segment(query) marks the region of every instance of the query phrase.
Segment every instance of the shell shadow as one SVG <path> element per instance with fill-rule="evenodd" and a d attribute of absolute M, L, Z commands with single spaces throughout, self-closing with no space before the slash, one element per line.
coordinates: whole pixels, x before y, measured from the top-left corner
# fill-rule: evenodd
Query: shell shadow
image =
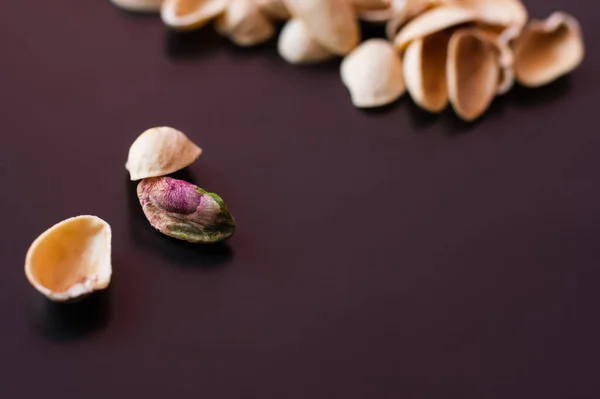
<path fill-rule="evenodd" d="M 188 32 L 180 32 L 167 29 L 165 33 L 164 46 L 166 55 L 170 58 L 175 59 L 187 59 L 201 57 L 218 50 L 222 47 L 225 41 L 215 30 L 213 24 L 208 25 L 196 30 Z"/>
<path fill-rule="evenodd" d="M 446 132 L 449 136 L 458 136 L 469 132 L 477 127 L 481 122 L 497 118 L 505 114 L 510 108 L 525 109 L 531 109 L 540 108 L 547 106 L 565 98 L 567 94 L 571 91 L 571 83 L 568 76 L 564 76 L 542 87 L 534 88 L 526 87 L 516 84 L 510 91 L 503 95 L 496 97 L 486 112 L 479 118 L 471 122 L 467 122 L 460 119 L 454 112 L 450 106 L 442 115 L 442 122 L 445 128 Z"/>
<path fill-rule="evenodd" d="M 180 240 L 164 235 L 151 226 L 142 209 L 138 199 L 136 190 L 138 182 L 133 182 L 126 178 L 131 237 L 133 244 L 137 247 L 154 253 L 171 264 L 181 267 L 193 268 L 205 270 L 212 270 L 220 268 L 229 263 L 233 256 L 233 249 L 225 242 L 210 244 L 195 244 Z M 194 176 L 189 169 L 186 168 L 168 176 L 173 178 L 183 180 L 196 184 Z"/>
<path fill-rule="evenodd" d="M 513 105 L 517 108 L 534 108 L 541 107 L 552 104 L 566 97 L 566 96 L 572 89 L 572 84 L 570 76 L 566 75 L 546 85 L 535 88 L 531 88 L 519 85 L 515 85 L 512 90 L 505 94 L 505 97 L 511 106 Z"/>
<path fill-rule="evenodd" d="M 45 338 L 55 341 L 69 341 L 79 339 L 105 328 L 109 322 L 111 317 L 110 286 L 106 289 L 93 293 L 87 297 L 75 302 L 67 303 L 57 303 L 49 300 L 40 294 L 35 297 L 33 303 L 32 320 L 33 324 L 41 333 Z"/>

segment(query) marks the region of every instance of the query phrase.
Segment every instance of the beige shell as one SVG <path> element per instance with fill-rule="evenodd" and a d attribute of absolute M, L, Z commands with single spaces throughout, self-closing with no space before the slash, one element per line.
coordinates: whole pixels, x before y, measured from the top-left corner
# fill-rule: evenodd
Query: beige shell
<path fill-rule="evenodd" d="M 390 6 L 392 0 L 351 0 L 351 3 L 358 9 L 381 9 L 386 8 Z"/>
<path fill-rule="evenodd" d="M 500 76 L 496 93 L 500 95 L 507 93 L 513 87 L 515 82 L 514 59 L 513 51 L 512 50 L 508 43 L 513 33 L 509 32 L 504 29 L 494 29 L 487 26 L 479 26 L 478 28 L 481 34 L 485 36 L 487 40 L 495 46 L 498 53 L 498 58 L 500 69 Z"/>
<path fill-rule="evenodd" d="M 291 16 L 285 4 L 284 0 L 252 0 L 257 3 L 262 13 L 270 19 L 283 21 L 289 19 Z"/>
<path fill-rule="evenodd" d="M 28 250 L 25 263 L 25 273 L 28 280 L 37 290 L 51 300 L 58 302 L 65 302 L 86 296 L 95 291 L 105 289 L 110 283 L 112 273 L 111 258 L 111 226 L 103 220 L 95 216 L 84 215 L 67 219 L 53 226 L 36 238 Z"/>
<path fill-rule="evenodd" d="M 311 37 L 304 23 L 298 19 L 291 19 L 285 25 L 281 31 L 278 40 L 278 52 L 283 59 L 292 64 L 312 64 L 332 59 L 336 56 L 322 46 L 315 40 Z"/>
<path fill-rule="evenodd" d="M 401 97 L 405 90 L 405 85 L 402 73 L 402 64 L 400 58 L 389 41 L 381 39 L 368 39 L 343 59 L 340 69 L 342 81 L 349 91 L 352 103 L 357 107 L 365 108 L 382 106 L 390 103 Z"/>
<path fill-rule="evenodd" d="M 159 12 L 162 4 L 163 0 L 110 0 L 114 5 L 125 10 L 137 12 Z"/>
<path fill-rule="evenodd" d="M 458 116 L 467 121 L 471 121 L 482 115 L 488 108 L 494 99 L 497 89 L 500 76 L 499 55 L 496 47 L 478 29 L 466 28 L 454 32 L 449 42 L 446 74 L 447 78 L 449 100 Z"/>
<path fill-rule="evenodd" d="M 534 20 L 530 21 L 514 44 L 515 60 L 515 68 L 517 79 L 523 85 L 533 87 L 544 85 L 570 72 L 579 66 L 584 59 L 585 53 L 583 38 L 580 25 L 574 17 L 564 12 L 555 12 L 545 20 Z"/>
<path fill-rule="evenodd" d="M 162 176 L 173 173 L 193 163 L 202 154 L 202 149 L 192 142 L 185 134 L 171 127 L 156 127 L 147 130 L 140 135 L 130 147 L 127 162 L 125 166 L 129 173 L 132 181 L 138 180 L 146 178 Z"/>
<path fill-rule="evenodd" d="M 447 50 L 450 36 L 447 32 L 444 31 L 414 40 L 407 48 L 404 54 L 403 62 L 404 74 L 407 90 L 415 103 L 422 108 L 431 112 L 440 112 L 445 109 L 448 103 L 448 97 L 446 77 L 446 70 Z"/>
<path fill-rule="evenodd" d="M 404 50 L 411 41 L 443 30 L 460 24 L 472 21 L 475 16 L 474 12 L 470 9 L 464 8 L 453 4 L 440 6 L 427 11 L 414 18 L 403 27 L 394 39 L 394 46 L 399 50 Z"/>
<path fill-rule="evenodd" d="M 224 12 L 230 0 L 164 0 L 161 7 L 161 16 L 163 23 L 171 29 L 185 31 L 197 29 L 205 25 L 211 20 Z"/>
<path fill-rule="evenodd" d="M 526 8 L 520 0 L 454 0 L 456 3 L 473 10 L 476 15 L 476 20 L 487 24 L 507 27 L 512 26 L 522 28 L 528 20 L 528 13 Z"/>
<path fill-rule="evenodd" d="M 392 0 L 352 0 L 354 7 L 360 20 L 371 22 L 385 22 L 391 18 L 394 14 L 392 6 Z"/>
<path fill-rule="evenodd" d="M 259 6 L 252 0 L 231 0 L 224 13 L 219 16 L 216 22 L 216 30 L 222 35 L 228 37 L 236 44 L 240 46 L 250 46 L 260 44 L 265 42 L 275 35 L 275 28 L 273 24 L 260 10 Z"/>
<path fill-rule="evenodd" d="M 360 41 L 360 27 L 352 5 L 348 0 L 285 0 L 286 4 L 292 15 L 302 21 L 314 39 L 330 52 L 339 55 L 346 55 L 356 47 Z"/>
<path fill-rule="evenodd" d="M 451 0 L 392 0 L 390 7 L 392 15 L 386 25 L 386 34 L 389 40 L 394 40 L 400 29 L 404 25 L 412 19 L 424 12 L 431 9 L 446 3 Z"/>

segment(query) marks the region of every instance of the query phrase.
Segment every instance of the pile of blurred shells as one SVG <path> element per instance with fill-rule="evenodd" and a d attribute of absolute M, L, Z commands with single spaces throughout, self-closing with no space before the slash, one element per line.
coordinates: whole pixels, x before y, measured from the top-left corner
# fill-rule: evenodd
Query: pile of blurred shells
<path fill-rule="evenodd" d="M 576 18 L 560 10 L 541 20 L 530 19 L 527 9 L 520 0 L 110 0 L 119 7 L 133 12 L 157 12 L 169 30 L 188 31 L 202 28 L 212 21 L 217 32 L 237 45 L 246 47 L 264 43 L 277 34 L 276 22 L 285 23 L 279 34 L 277 48 L 281 58 L 292 64 L 314 64 L 343 56 L 340 69 L 341 79 L 348 90 L 353 105 L 362 108 L 380 107 L 395 101 L 407 92 L 419 107 L 433 113 L 442 112 L 450 104 L 457 115 L 465 121 L 473 121 L 486 112 L 496 96 L 507 93 L 516 81 L 529 88 L 547 84 L 577 68 L 584 58 L 584 44 L 580 26 Z M 385 37 L 362 40 L 360 20 L 385 26 Z"/>

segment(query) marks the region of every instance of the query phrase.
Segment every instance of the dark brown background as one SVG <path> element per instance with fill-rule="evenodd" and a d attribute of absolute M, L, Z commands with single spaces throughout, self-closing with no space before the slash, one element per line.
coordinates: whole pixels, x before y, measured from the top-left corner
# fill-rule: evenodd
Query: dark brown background
<path fill-rule="evenodd" d="M 497 100 L 488 115 L 472 126 L 459 123 L 451 112 L 433 118 L 418 110 L 407 97 L 379 113 L 354 110 L 339 79 L 337 62 L 311 68 L 292 67 L 279 59 L 272 45 L 243 51 L 214 36 L 209 28 L 188 36 L 169 35 L 157 17 L 136 17 L 122 13 L 103 0 L 21 0 L 4 4 L 0 35 L 1 205 L 3 234 L 0 243 L 0 398 L 311 398 L 503 398 L 600 398 L 599 359 L 600 198 L 599 171 L 600 39 L 599 5 L 587 0 L 528 1 L 532 16 L 543 17 L 560 7 L 576 15 L 583 25 L 588 51 L 584 64 L 567 78 L 539 90 L 517 89 Z M 238 221 L 237 235 L 225 246 L 207 249 L 182 244 L 154 232 L 142 215 L 124 167 L 129 145 L 145 128 L 169 124 L 189 134 L 206 152 L 183 176 L 224 197 Z M 27 248 L 39 233 L 64 218 L 88 213 L 100 216 L 113 225 L 113 282 L 109 290 L 71 308 L 51 305 L 27 283 L 22 269 Z"/>

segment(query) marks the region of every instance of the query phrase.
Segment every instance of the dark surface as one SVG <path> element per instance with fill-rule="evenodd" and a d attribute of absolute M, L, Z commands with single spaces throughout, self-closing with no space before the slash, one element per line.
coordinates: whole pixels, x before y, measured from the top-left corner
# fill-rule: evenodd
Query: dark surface
<path fill-rule="evenodd" d="M 567 78 L 539 90 L 517 89 L 497 100 L 489 113 L 475 125 L 460 124 L 451 112 L 433 118 L 416 108 L 408 97 L 380 112 L 354 110 L 339 79 L 337 62 L 311 68 L 292 67 L 279 59 L 272 45 L 241 51 L 206 30 L 184 37 L 168 34 L 157 17 L 136 17 L 120 12 L 105 1 L 21 1 L 4 3 L 0 35 L 0 121 L 0 165 L 3 238 L 0 242 L 0 398 L 288 398 L 292 399 L 353 398 L 596 399 L 600 397 L 599 245 L 600 229 L 600 136 L 597 125 L 600 100 L 599 5 L 585 0 L 528 1 L 532 15 L 540 18 L 561 7 L 577 16 L 583 25 L 588 51 L 584 64 Z M 186 173 L 189 179 L 225 198 L 238 223 L 237 235 L 226 245 L 208 249 L 183 244 L 155 232 L 144 218 L 124 167 L 129 145 L 145 128 L 167 124 L 183 130 L 205 151 Z M 107 291 L 71 307 L 51 305 L 28 284 L 22 271 L 26 250 L 37 235 L 63 218 L 90 213 L 106 219 L 113 227 L 113 282 Z"/>

